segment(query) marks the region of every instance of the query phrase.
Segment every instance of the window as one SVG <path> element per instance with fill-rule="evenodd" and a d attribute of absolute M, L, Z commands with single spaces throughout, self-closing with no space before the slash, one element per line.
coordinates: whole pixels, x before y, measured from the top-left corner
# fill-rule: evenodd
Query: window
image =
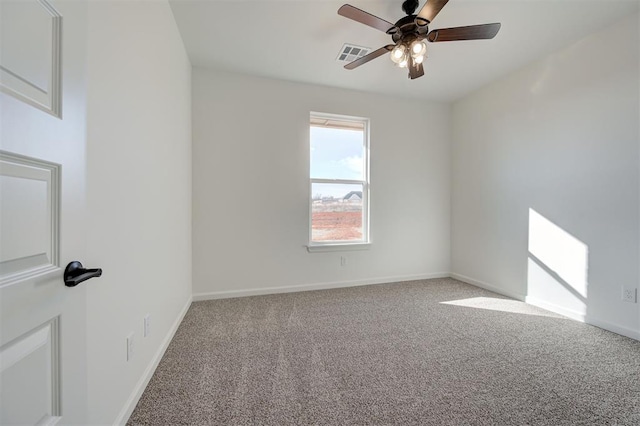
<path fill-rule="evenodd" d="M 369 187 L 369 162 L 368 119 L 315 113 L 310 114 L 310 247 L 319 247 L 337 245 L 355 245 L 369 242 L 368 213 Z"/>

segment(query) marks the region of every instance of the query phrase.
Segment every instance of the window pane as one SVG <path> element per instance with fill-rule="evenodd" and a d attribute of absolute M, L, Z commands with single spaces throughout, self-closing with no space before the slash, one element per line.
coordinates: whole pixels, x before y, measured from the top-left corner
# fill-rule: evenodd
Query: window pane
<path fill-rule="evenodd" d="M 357 130 L 311 126 L 310 128 L 310 173 L 312 178 L 364 180 L 364 130 Z"/>
<path fill-rule="evenodd" d="M 363 184 L 342 184 L 312 183 L 312 242 L 345 241 L 363 241 Z"/>

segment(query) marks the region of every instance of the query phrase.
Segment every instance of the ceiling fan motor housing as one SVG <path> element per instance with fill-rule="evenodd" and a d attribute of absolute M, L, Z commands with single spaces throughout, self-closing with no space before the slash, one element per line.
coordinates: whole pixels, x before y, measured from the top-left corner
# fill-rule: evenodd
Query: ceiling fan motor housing
<path fill-rule="evenodd" d="M 397 43 L 401 41 L 408 44 L 417 39 L 424 39 L 428 31 L 428 25 L 418 25 L 416 22 L 416 15 L 409 15 L 402 18 L 396 22 L 395 26 L 398 30 L 392 33 L 391 33 L 393 42 Z"/>

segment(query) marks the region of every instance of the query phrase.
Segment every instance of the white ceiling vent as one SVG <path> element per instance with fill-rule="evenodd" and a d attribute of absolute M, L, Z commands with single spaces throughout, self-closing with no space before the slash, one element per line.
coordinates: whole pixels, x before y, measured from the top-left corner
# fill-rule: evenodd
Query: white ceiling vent
<path fill-rule="evenodd" d="M 349 63 L 353 61 L 362 57 L 371 52 L 371 49 L 367 47 L 358 46 L 346 43 L 345 43 L 339 53 L 336 59 L 338 61 Z"/>

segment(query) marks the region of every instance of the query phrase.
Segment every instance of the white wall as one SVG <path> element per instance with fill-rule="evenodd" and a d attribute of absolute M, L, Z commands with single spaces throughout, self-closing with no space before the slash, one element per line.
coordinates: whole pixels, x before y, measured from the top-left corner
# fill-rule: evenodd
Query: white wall
<path fill-rule="evenodd" d="M 89 2 L 88 41 L 88 148 L 87 159 L 89 224 L 87 265 L 101 266 L 105 272 L 99 281 L 88 284 L 89 418 L 91 424 L 107 424 L 126 419 L 135 402 L 148 371 L 191 297 L 191 67 L 169 6 L 165 1 L 143 2 L 99 1 Z M 126 335 L 135 332 L 135 353 L 132 361 L 126 361 Z M 150 337 L 143 338 L 143 317 L 151 314 L 152 332 Z"/>
<path fill-rule="evenodd" d="M 515 73 L 455 103 L 453 111 L 452 180 L 452 270 L 469 281 L 483 283 L 508 294 L 524 297 L 538 304 L 636 338 L 640 336 L 638 305 L 621 301 L 621 286 L 638 287 L 639 225 L 639 17 L 633 16 L 586 38 Z M 588 247 L 588 271 L 585 303 L 575 296 L 578 291 L 565 288 L 580 273 L 579 258 L 572 267 L 570 260 L 580 245 L 573 237 Z M 559 228 L 549 233 L 529 235 L 529 208 L 534 210 Z M 528 250 L 528 241 L 547 238 L 555 232 L 561 237 L 547 245 L 541 262 L 534 260 Z"/>
<path fill-rule="evenodd" d="M 342 90 L 211 71 L 193 68 L 193 232 L 194 298 L 267 292 L 279 287 L 337 285 L 398 280 L 445 274 L 449 272 L 449 139 L 450 117 L 448 106 Z M 309 217 L 309 111 L 369 117 L 371 121 L 371 249 L 362 251 L 307 253 Z M 347 256 L 348 265 L 340 267 L 340 255 Z"/>

